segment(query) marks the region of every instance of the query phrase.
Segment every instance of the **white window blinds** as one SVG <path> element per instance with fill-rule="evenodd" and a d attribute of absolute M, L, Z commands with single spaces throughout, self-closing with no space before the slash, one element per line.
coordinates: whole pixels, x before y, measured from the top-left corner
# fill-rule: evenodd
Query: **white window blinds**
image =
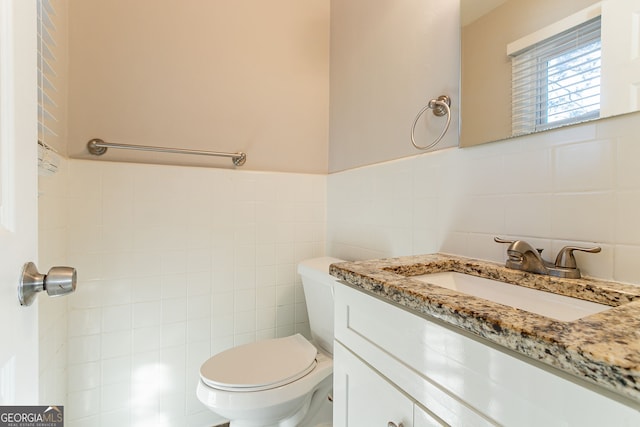
<path fill-rule="evenodd" d="M 39 141 L 45 144 L 52 138 L 57 137 L 56 129 L 57 117 L 56 117 L 58 106 L 56 102 L 57 94 L 55 83 L 57 75 L 55 70 L 56 64 L 56 58 L 54 55 L 56 48 L 55 36 L 56 30 L 52 17 L 56 15 L 50 0 L 38 0 L 38 88 L 38 137 Z"/>
<path fill-rule="evenodd" d="M 512 54 L 512 135 L 527 133 L 564 124 L 577 122 L 599 116 L 600 106 L 600 70 L 601 64 L 600 15 Z"/>

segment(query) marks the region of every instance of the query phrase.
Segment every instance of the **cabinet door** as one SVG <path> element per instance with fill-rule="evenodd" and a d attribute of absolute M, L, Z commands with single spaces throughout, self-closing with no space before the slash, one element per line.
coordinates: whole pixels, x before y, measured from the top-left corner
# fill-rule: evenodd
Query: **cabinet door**
<path fill-rule="evenodd" d="M 334 427 L 387 427 L 391 421 L 398 426 L 413 427 L 413 416 L 414 404 L 410 399 L 345 348 L 335 342 L 334 349 L 334 420 Z"/>
<path fill-rule="evenodd" d="M 416 405 L 414 408 L 414 427 L 444 427 L 449 425 L 435 418 L 430 414 L 418 406 Z"/>

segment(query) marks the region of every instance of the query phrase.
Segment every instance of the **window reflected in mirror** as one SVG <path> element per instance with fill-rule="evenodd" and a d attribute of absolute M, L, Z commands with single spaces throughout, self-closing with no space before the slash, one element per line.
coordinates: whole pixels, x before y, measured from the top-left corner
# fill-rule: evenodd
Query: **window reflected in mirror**
<path fill-rule="evenodd" d="M 461 0 L 461 125 L 460 146 L 470 146 L 596 119 L 637 111 L 640 107 L 640 53 L 633 36 L 640 26 L 640 0 L 569 0 L 561 2 L 554 0 Z"/>

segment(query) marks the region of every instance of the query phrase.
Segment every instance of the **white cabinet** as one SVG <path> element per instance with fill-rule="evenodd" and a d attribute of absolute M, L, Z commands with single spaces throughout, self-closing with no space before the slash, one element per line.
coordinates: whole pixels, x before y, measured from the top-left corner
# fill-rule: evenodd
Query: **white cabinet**
<path fill-rule="evenodd" d="M 334 371 L 334 426 L 377 426 L 386 427 L 391 426 L 414 427 L 440 427 L 444 425 L 431 416 L 424 410 L 415 404 L 412 399 L 368 366 L 361 360 L 340 344 L 336 344 L 334 348 L 334 356 L 340 360 L 340 364 L 336 365 Z"/>
<path fill-rule="evenodd" d="M 597 388 L 541 365 L 529 363 L 524 357 L 499 349 L 443 323 L 419 316 L 380 299 L 344 285 L 335 285 L 334 421 L 335 427 L 387 427 L 389 422 L 416 427 L 448 425 L 455 426 L 491 426 L 500 425 L 524 427 L 529 426 L 640 426 L 640 405 L 607 393 L 598 392 Z"/>
<path fill-rule="evenodd" d="M 439 427 L 446 426 L 446 424 L 437 420 L 429 414 L 424 410 L 416 405 L 414 405 L 414 427 Z"/>

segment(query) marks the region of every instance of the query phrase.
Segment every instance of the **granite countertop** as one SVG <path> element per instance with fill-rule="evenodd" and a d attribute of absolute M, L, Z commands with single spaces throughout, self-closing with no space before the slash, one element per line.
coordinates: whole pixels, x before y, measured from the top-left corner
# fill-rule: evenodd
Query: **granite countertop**
<path fill-rule="evenodd" d="M 584 379 L 636 401 L 640 403 L 640 286 L 588 279 L 563 279 L 513 270 L 496 263 L 443 254 L 424 255 L 331 264 L 330 274 L 357 288 L 374 294 L 420 314 L 434 317 L 495 343 Z M 486 300 L 413 279 L 412 276 L 446 271 L 454 271 L 588 300 L 612 306 L 611 309 L 573 321 L 565 322 Z"/>

